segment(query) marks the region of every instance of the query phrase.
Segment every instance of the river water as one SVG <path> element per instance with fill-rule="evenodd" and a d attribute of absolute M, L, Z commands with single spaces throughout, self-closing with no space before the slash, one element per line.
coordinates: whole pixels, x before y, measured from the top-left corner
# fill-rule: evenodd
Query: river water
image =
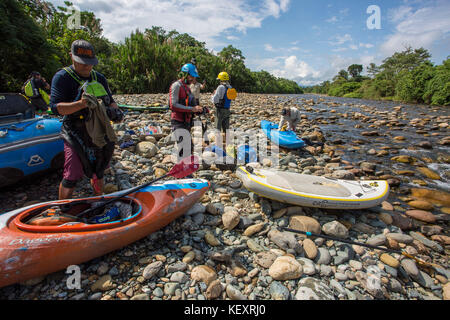
<path fill-rule="evenodd" d="M 310 94 L 301 95 L 284 95 L 279 98 L 280 103 L 287 101 L 296 105 L 308 118 L 318 125 L 325 136 L 327 143 L 337 146 L 340 151 L 342 159 L 354 163 L 365 161 L 377 163 L 377 171 L 395 175 L 399 171 L 415 171 L 414 175 L 401 175 L 401 181 L 412 187 L 421 187 L 413 180 L 425 180 L 427 188 L 450 191 L 450 143 L 442 144 L 444 138 L 449 138 L 450 127 L 445 126 L 450 122 L 450 107 L 419 105 L 413 105 L 389 101 L 379 101 L 325 96 Z M 417 166 L 424 166 L 439 174 L 440 179 L 430 179 L 417 171 Z M 408 164 L 396 162 L 392 158 L 401 155 L 407 155 L 417 159 L 416 163 Z M 377 151 L 386 150 L 385 155 L 371 154 L 370 149 Z"/>

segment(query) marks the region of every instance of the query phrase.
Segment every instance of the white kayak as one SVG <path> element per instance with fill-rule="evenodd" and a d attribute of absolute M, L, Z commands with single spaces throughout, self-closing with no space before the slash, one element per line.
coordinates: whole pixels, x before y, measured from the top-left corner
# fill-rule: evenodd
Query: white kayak
<path fill-rule="evenodd" d="M 345 180 L 281 171 L 265 169 L 257 169 L 240 166 L 236 171 L 237 175 L 247 189 L 263 197 L 285 203 L 301 206 L 331 209 L 362 209 L 377 206 L 387 198 L 389 193 L 389 186 L 386 180 Z"/>

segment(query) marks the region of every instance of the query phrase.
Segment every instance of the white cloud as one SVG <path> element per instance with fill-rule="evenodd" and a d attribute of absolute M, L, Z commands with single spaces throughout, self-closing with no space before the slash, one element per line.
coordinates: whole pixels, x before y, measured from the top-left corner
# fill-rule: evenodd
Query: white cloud
<path fill-rule="evenodd" d="M 223 33 L 229 31 L 244 33 L 251 28 L 260 28 L 263 20 L 269 17 L 277 18 L 289 8 L 290 0 L 266 0 L 252 4 L 244 0 L 213 1 L 205 0 L 109 0 L 107 9 L 103 10 L 98 0 L 73 0 L 73 3 L 83 10 L 93 10 L 97 17 L 101 19 L 105 37 L 113 41 L 122 41 L 138 28 L 142 31 L 153 26 L 160 26 L 167 31 L 176 30 L 181 33 L 188 33 L 200 41 L 205 42 L 210 49 L 223 44 Z"/>
<path fill-rule="evenodd" d="M 405 6 L 401 6 L 401 7 L 389 10 L 388 16 L 393 23 L 398 22 L 405 19 L 406 18 L 412 14 L 412 7 Z"/>
<path fill-rule="evenodd" d="M 336 54 L 323 57 L 317 67 L 313 66 L 309 63 L 301 59 L 294 55 L 286 56 L 280 56 L 272 58 L 262 59 L 249 59 L 248 62 L 252 65 L 254 70 L 265 70 L 277 77 L 281 77 L 296 81 L 299 85 L 306 86 L 319 84 L 326 80 L 330 80 L 342 69 L 346 70 L 352 64 L 362 64 L 365 72 L 366 67 L 372 62 L 379 63 L 374 55 L 362 55 L 358 57 L 343 56 Z M 348 48 L 343 49 L 348 50 Z"/>
<path fill-rule="evenodd" d="M 347 70 L 348 66 L 352 64 L 359 64 L 363 65 L 365 71 L 366 67 L 372 62 L 377 62 L 375 56 L 369 55 L 365 55 L 358 57 L 353 57 L 337 55 L 332 55 L 325 58 L 328 61 L 322 65 L 326 66 L 319 70 L 315 71 L 314 77 L 310 76 L 303 79 L 304 80 L 298 82 L 303 85 L 313 85 L 318 84 L 326 80 L 331 80 L 341 69 Z"/>
<path fill-rule="evenodd" d="M 280 9 L 284 12 L 286 12 L 288 10 L 290 2 L 290 0 L 280 0 Z"/>
<path fill-rule="evenodd" d="M 334 23 L 338 21 L 337 17 L 336 16 L 332 16 L 332 17 L 326 20 L 325 21 L 329 23 Z"/>
<path fill-rule="evenodd" d="M 330 50 L 333 52 L 341 52 L 346 51 L 349 49 L 345 47 L 339 47 L 341 48 L 337 48 Z"/>
<path fill-rule="evenodd" d="M 341 45 L 347 42 L 351 42 L 353 40 L 350 34 L 346 34 L 342 36 L 339 35 L 334 38 L 336 40 L 334 41 L 333 41 L 328 42 L 332 45 Z"/>
<path fill-rule="evenodd" d="M 248 65 L 254 66 L 252 68 L 252 70 L 264 70 L 269 72 L 274 69 L 279 68 L 282 63 L 284 59 L 284 57 L 263 58 L 264 59 L 252 58 L 251 57 L 245 60 Z"/>
<path fill-rule="evenodd" d="M 264 47 L 266 51 L 273 52 L 275 51 L 273 47 L 269 44 L 265 44 Z"/>
<path fill-rule="evenodd" d="M 271 15 L 277 18 L 278 18 L 281 12 L 285 12 L 289 9 L 288 8 L 290 0 L 282 0 L 278 1 L 274 0 L 264 0 L 264 5 L 267 9 L 270 14 Z"/>
<path fill-rule="evenodd" d="M 308 85 L 312 83 L 319 83 L 320 72 L 311 67 L 309 64 L 304 61 L 298 59 L 295 55 L 284 58 L 280 66 L 271 70 L 271 73 L 278 77 L 281 77 L 297 81 L 300 85 Z"/>
<path fill-rule="evenodd" d="M 306 62 L 298 59 L 294 54 L 290 56 L 279 56 L 271 58 L 259 59 L 250 59 L 247 61 L 250 65 L 254 66 L 253 70 L 265 70 L 277 77 L 281 77 L 295 81 L 301 85 L 313 85 L 322 82 L 321 77 L 321 73 L 313 68 Z"/>
<path fill-rule="evenodd" d="M 373 48 L 374 46 L 373 44 L 367 43 L 368 44 L 364 43 L 359 43 L 360 48 L 361 47 L 368 48 Z"/>
<path fill-rule="evenodd" d="M 328 23 L 334 24 L 335 23 L 339 21 L 342 21 L 344 17 L 348 15 L 349 11 L 349 8 L 347 8 L 339 10 L 339 15 L 337 16 L 333 16 L 325 21 Z"/>
<path fill-rule="evenodd" d="M 381 46 L 382 53 L 386 55 L 391 55 L 395 52 L 404 50 L 406 46 L 412 46 L 413 48 L 424 47 L 428 49 L 436 43 L 449 43 L 450 31 L 450 1 L 437 2 L 434 7 L 424 7 L 414 11 L 411 8 L 401 7 L 391 12 L 391 17 L 392 21 L 397 22 L 395 33 L 388 36 L 386 41 Z"/>

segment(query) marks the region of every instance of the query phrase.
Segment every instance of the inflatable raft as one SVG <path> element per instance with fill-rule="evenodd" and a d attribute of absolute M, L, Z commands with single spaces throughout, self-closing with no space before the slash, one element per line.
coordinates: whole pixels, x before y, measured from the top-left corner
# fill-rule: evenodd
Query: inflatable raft
<path fill-rule="evenodd" d="M 0 122 L 0 187 L 15 183 L 24 177 L 50 168 L 55 169 L 61 167 L 64 162 L 64 150 L 63 141 L 60 136 L 60 132 L 62 123 L 59 119 L 52 118 L 45 116 L 17 121 L 4 121 Z"/>
<path fill-rule="evenodd" d="M 139 105 L 139 106 L 123 104 L 118 104 L 119 108 L 126 110 L 137 111 L 141 111 L 141 112 L 145 111 L 152 112 L 164 112 L 168 110 L 170 106 L 166 105 L 162 105 L 158 103 L 154 103 L 156 104 L 144 105 Z"/>

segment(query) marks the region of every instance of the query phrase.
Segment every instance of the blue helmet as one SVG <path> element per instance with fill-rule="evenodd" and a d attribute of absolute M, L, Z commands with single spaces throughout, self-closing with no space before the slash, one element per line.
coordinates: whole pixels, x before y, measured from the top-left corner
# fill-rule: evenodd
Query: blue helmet
<path fill-rule="evenodd" d="M 183 65 L 181 69 L 182 72 L 185 72 L 192 76 L 197 78 L 199 77 L 197 69 L 193 64 L 189 63 L 186 63 L 188 64 Z"/>

